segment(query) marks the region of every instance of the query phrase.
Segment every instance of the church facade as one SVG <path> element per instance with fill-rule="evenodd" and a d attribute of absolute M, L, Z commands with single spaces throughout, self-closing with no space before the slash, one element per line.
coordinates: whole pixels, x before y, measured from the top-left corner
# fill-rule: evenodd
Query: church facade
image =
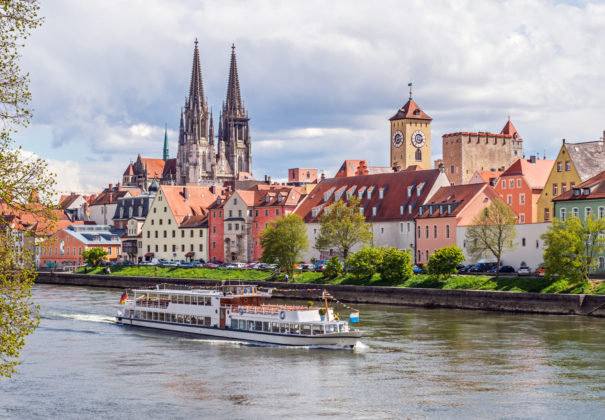
<path fill-rule="evenodd" d="M 198 45 L 197 39 L 195 43 L 189 95 L 181 112 L 178 147 L 176 162 L 176 185 L 197 185 L 251 178 L 251 139 L 248 114 L 241 98 L 235 50 L 232 45 L 231 59 L 226 99 L 220 112 L 216 142 L 215 136 L 213 116 L 204 93 Z"/>

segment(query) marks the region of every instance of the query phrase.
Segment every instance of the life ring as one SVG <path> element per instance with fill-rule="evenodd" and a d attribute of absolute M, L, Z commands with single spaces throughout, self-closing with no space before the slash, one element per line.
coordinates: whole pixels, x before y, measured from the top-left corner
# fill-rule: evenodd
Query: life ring
<path fill-rule="evenodd" d="M 285 319 L 286 313 L 283 309 L 281 312 L 280 310 L 279 317 L 282 321 L 283 320 Z"/>

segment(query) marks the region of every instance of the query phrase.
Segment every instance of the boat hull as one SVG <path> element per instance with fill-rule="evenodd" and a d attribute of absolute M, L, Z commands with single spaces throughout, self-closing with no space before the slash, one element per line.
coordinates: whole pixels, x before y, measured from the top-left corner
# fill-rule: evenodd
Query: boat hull
<path fill-rule="evenodd" d="M 358 343 L 362 335 L 361 331 L 353 331 L 315 335 L 299 335 L 281 334 L 266 332 L 251 331 L 195 325 L 186 325 L 167 322 L 136 319 L 122 316 L 116 316 L 116 323 L 124 325 L 149 328 L 175 332 L 179 332 L 201 336 L 258 343 L 287 346 L 336 348 L 351 349 Z"/>

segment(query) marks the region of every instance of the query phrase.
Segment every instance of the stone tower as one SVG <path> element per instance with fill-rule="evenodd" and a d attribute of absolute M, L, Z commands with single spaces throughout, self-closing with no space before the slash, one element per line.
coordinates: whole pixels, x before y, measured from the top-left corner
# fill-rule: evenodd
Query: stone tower
<path fill-rule="evenodd" d="M 404 170 L 410 166 L 417 165 L 424 169 L 431 169 L 431 135 L 430 126 L 432 118 L 422 111 L 412 99 L 411 82 L 409 99 L 403 107 L 399 109 L 395 115 L 390 118 L 391 127 L 390 134 L 390 166 L 398 171 Z"/>
<path fill-rule="evenodd" d="M 237 179 L 239 173 L 244 172 L 251 173 L 251 138 L 249 128 L 249 121 L 248 114 L 241 99 L 235 51 L 235 46 L 232 44 L 232 49 L 230 67 L 227 90 L 226 100 L 223 104 L 219 122 L 219 147 L 221 142 L 224 143 L 226 159 L 234 177 Z M 219 174 L 217 171 L 217 178 Z"/>
<path fill-rule="evenodd" d="M 182 186 L 191 183 L 197 183 L 203 180 L 213 179 L 214 143 L 213 132 L 210 128 L 209 121 L 210 115 L 206 98 L 204 95 L 202 75 L 199 56 L 198 43 L 197 38 L 195 42 L 190 87 L 189 94 L 181 114 L 177 159 L 176 182 Z"/>

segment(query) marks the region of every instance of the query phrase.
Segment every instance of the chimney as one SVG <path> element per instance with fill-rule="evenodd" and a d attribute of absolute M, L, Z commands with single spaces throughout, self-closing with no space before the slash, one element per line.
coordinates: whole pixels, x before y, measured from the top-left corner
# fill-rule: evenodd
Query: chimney
<path fill-rule="evenodd" d="M 438 169 L 440 173 L 444 173 L 444 166 L 443 162 L 440 162 L 438 168 Z"/>
<path fill-rule="evenodd" d="M 321 181 L 324 181 L 325 179 L 325 174 L 323 171 L 321 174 Z"/>
<path fill-rule="evenodd" d="M 211 186 L 210 187 L 210 192 L 214 195 L 215 195 L 215 191 L 216 187 L 213 185 Z"/>
<path fill-rule="evenodd" d="M 118 182 L 117 185 L 117 190 L 120 191 L 120 182 Z"/>
<path fill-rule="evenodd" d="M 536 162 L 536 156 L 534 155 L 530 155 L 530 163 L 535 164 Z"/>
<path fill-rule="evenodd" d="M 183 186 L 182 193 L 183 196 L 186 201 L 187 199 L 187 190 L 186 186 Z"/>
<path fill-rule="evenodd" d="M 562 144 L 565 144 L 566 142 L 565 138 L 562 139 Z"/>
<path fill-rule="evenodd" d="M 113 185 L 114 184 L 109 184 L 109 191 L 112 191 Z"/>

